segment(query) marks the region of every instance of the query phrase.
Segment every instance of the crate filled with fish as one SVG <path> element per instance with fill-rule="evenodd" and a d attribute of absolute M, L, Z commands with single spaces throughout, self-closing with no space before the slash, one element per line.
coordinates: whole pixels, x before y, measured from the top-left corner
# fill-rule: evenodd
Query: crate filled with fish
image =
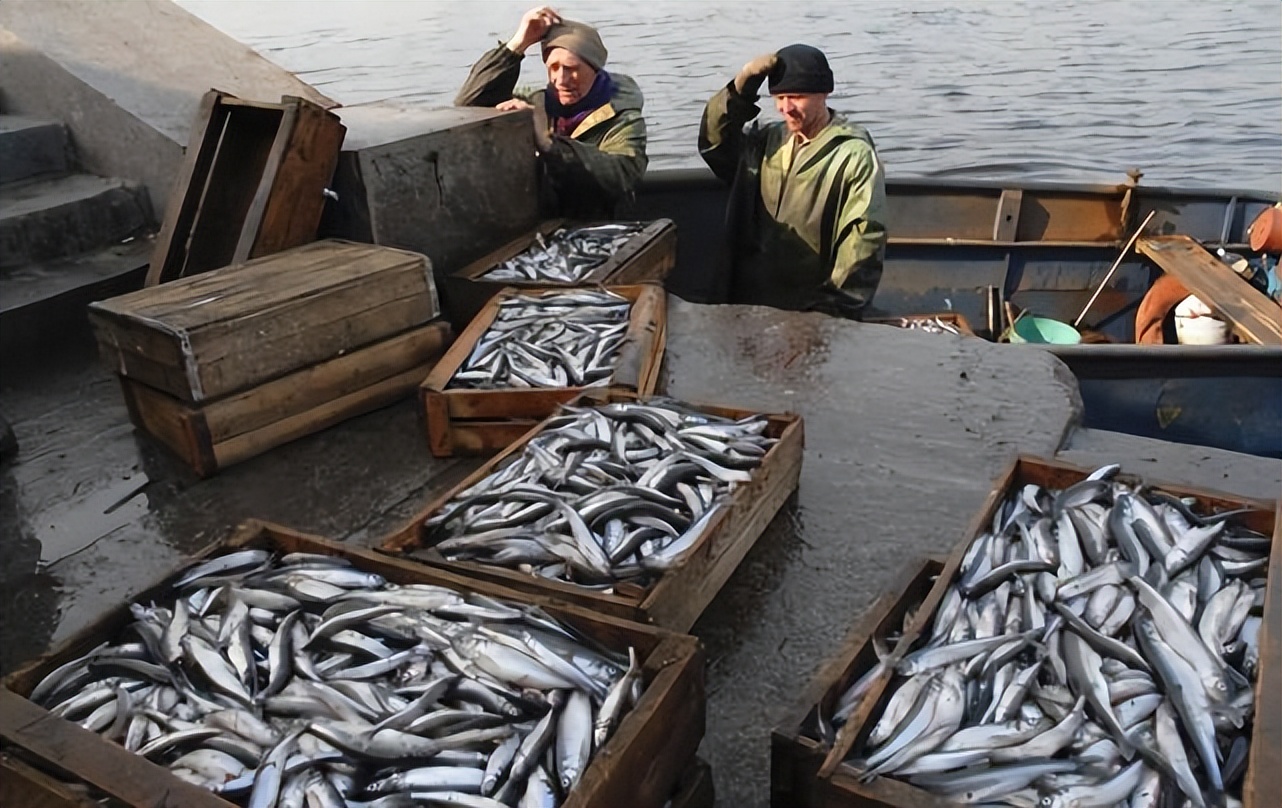
<path fill-rule="evenodd" d="M 942 312 L 935 314 L 922 314 L 897 317 L 869 319 L 869 323 L 889 325 L 900 328 L 934 334 L 950 334 L 956 336 L 976 336 L 966 316 L 953 312 Z"/>
<path fill-rule="evenodd" d="M 855 705 L 819 775 L 828 804 L 907 806 L 980 802 L 1015 806 L 1216 805 L 1276 806 L 1277 792 L 1262 788 L 1279 777 L 1282 715 L 1278 701 L 1279 651 L 1267 614 L 1276 618 L 1278 565 L 1269 563 L 1281 543 L 1274 504 L 1127 477 L 1115 465 L 1092 470 L 1027 457 L 1018 459 L 998 484 L 900 641 L 869 656 L 838 703 Z"/>
<path fill-rule="evenodd" d="M 803 422 L 794 414 L 769 414 L 610 391 L 567 405 L 435 501 L 379 544 L 382 549 L 464 574 L 573 602 L 596 610 L 685 632 L 695 621 L 797 486 L 802 458 Z"/>
<path fill-rule="evenodd" d="M 658 285 L 642 284 L 622 287 L 536 290 L 506 289 L 487 304 L 422 383 L 420 393 L 431 452 L 437 456 L 490 453 L 506 448 L 563 404 L 592 389 L 615 388 L 646 396 L 657 391 L 666 340 L 666 294 Z"/>
<path fill-rule="evenodd" d="M 26 760 L 86 784 L 120 804 L 135 806 L 419 805 L 517 806 L 665 805 L 692 764 L 704 727 L 703 659 L 697 640 L 258 522 L 249 522 L 232 538 L 204 550 L 194 561 L 5 680 L 0 738 Z"/>
<path fill-rule="evenodd" d="M 771 732 L 771 805 L 777 808 L 809 808 L 818 805 L 819 772 L 834 748 L 840 745 L 843 732 L 862 723 L 855 712 L 866 703 L 861 697 L 885 673 L 877 663 L 885 648 L 895 646 L 901 637 L 914 631 L 912 621 L 921 618 L 935 583 L 945 564 L 941 558 L 911 560 L 888 590 L 860 614 L 852 629 L 803 691 L 795 709 Z"/>
<path fill-rule="evenodd" d="M 578 222 L 555 218 L 546 222 L 445 278 L 446 310 L 456 329 L 462 329 L 482 308 L 484 303 L 506 287 L 547 288 L 551 287 L 618 286 L 650 282 L 661 285 L 676 263 L 676 227 L 671 220 L 608 222 Z"/>

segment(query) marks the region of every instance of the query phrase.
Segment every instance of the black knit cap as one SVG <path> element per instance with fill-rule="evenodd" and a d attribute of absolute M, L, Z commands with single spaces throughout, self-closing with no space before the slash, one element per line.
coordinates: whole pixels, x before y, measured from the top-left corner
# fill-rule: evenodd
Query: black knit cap
<path fill-rule="evenodd" d="M 778 62 L 769 75 L 769 94 L 832 93 L 834 86 L 833 74 L 822 51 L 809 45 L 795 44 L 784 47 L 777 52 Z"/>

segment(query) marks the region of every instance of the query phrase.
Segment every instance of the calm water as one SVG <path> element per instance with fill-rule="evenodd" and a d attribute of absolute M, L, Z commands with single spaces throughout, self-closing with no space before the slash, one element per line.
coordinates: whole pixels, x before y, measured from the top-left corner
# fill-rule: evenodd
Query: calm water
<path fill-rule="evenodd" d="M 568 2 L 554 6 L 567 16 L 597 24 L 611 54 L 609 68 L 636 77 L 646 94 L 652 167 L 700 166 L 694 147 L 702 104 L 750 57 L 799 40 L 826 50 L 838 79 L 831 106 L 852 114 L 872 131 L 891 174 L 1119 182 L 1127 168 L 1138 165 L 1152 184 L 1226 186 L 1276 191 L 1282 186 L 1282 8 L 1276 0 L 1245 2 L 819 2 L 735 2 L 731 0 L 648 1 L 644 2 Z M 282 2 L 270 0 L 179 0 L 180 4 L 347 105 L 391 97 L 447 106 L 474 60 L 497 40 L 509 38 L 532 0 L 481 2 Z M 523 82 L 539 83 L 541 64 L 533 54 L 526 60 Z"/>

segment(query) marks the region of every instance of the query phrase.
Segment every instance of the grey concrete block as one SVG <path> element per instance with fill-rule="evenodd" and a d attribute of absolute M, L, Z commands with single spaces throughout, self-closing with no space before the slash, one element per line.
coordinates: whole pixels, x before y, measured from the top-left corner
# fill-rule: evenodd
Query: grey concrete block
<path fill-rule="evenodd" d="M 419 251 L 429 256 L 439 280 L 535 226 L 538 220 L 537 176 L 530 113 L 467 108 L 430 109 L 392 102 L 377 102 L 336 110 L 348 131 L 333 184 L 339 201 L 329 208 L 321 229 L 324 234 Z"/>
<path fill-rule="evenodd" d="M 0 115 L 0 183 L 12 182 L 43 174 L 65 172 L 69 166 L 68 160 L 69 144 L 65 127 L 61 123 L 37 120 L 13 115 Z"/>
<path fill-rule="evenodd" d="M 85 307 L 91 302 L 108 298 L 141 288 L 154 244 L 151 238 L 139 238 L 130 242 L 47 262 L 32 263 L 0 273 L 0 366 L 23 360 L 25 356 L 35 356 L 61 342 L 90 332 Z"/>
<path fill-rule="evenodd" d="M 0 186 L 0 268 L 6 269 L 32 262 L 64 257 L 110 245 L 140 234 L 152 226 L 153 218 L 145 189 L 134 183 L 82 174 L 35 178 Z"/>

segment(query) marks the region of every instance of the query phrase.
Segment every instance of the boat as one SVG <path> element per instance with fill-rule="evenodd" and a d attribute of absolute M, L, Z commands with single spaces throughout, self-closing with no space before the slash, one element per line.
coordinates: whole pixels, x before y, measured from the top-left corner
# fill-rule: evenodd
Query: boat
<path fill-rule="evenodd" d="M 891 318 L 953 311 L 989 340 L 1001 332 L 1002 301 L 1062 322 L 1073 322 L 1142 221 L 1154 214 L 1145 234 L 1185 234 L 1211 250 L 1249 251 L 1247 227 L 1280 197 L 1252 190 L 1168 188 L 1144 185 L 1141 172 L 1133 171 L 1118 185 L 910 178 L 887 180 L 889 238 L 883 278 L 873 303 L 877 316 Z M 1078 379 L 1085 408 L 1085 426 L 1272 457 L 1282 457 L 1282 346 L 1242 344 L 1212 346 L 1135 344 L 1135 310 L 1162 271 L 1144 256 L 1130 250 L 1084 320 L 1102 343 L 1039 346 L 1056 354 Z M 626 216 L 673 219 L 679 234 L 678 263 L 668 280 L 668 290 L 692 302 L 718 303 L 707 270 L 725 260 L 724 212 L 728 189 L 705 169 L 662 169 L 649 172 Z"/>

